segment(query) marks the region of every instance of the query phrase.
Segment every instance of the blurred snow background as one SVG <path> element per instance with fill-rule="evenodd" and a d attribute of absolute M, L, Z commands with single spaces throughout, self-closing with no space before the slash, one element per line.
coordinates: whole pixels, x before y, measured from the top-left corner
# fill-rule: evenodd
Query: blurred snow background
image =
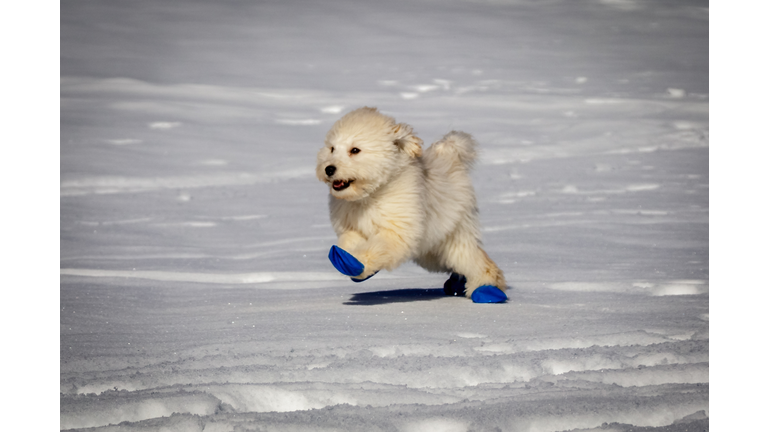
<path fill-rule="evenodd" d="M 374 430 L 431 431 L 702 430 L 709 426 L 709 11 L 707 1 L 515 1 L 309 2 L 111 1 L 82 0 L 61 2 L 60 305 L 60 428 L 98 430 Z M 409 265 L 356 285 L 335 272 L 325 257 L 335 238 L 328 222 L 326 188 L 314 178 L 314 157 L 329 126 L 345 112 L 365 104 L 412 125 L 427 144 L 454 128 L 472 133 L 481 144 L 481 161 L 474 174 L 487 250 L 505 272 L 512 287 L 507 305 L 481 305 L 440 295 L 444 277 Z"/>

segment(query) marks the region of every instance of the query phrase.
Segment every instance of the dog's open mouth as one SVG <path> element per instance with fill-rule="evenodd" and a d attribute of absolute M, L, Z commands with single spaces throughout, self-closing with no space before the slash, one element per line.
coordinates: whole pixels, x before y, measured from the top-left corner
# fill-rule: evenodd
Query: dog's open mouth
<path fill-rule="evenodd" d="M 335 191 L 341 191 L 349 187 L 350 185 L 354 180 L 334 180 L 332 186 Z"/>

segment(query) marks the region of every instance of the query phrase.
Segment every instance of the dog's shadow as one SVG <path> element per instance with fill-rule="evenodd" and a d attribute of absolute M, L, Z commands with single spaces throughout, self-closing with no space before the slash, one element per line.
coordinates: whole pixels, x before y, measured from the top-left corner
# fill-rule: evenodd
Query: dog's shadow
<path fill-rule="evenodd" d="M 385 291 L 367 292 L 353 294 L 349 300 L 343 304 L 347 305 L 358 305 L 367 306 L 406 302 L 429 301 L 447 297 L 443 289 L 412 289 L 401 289 Z"/>

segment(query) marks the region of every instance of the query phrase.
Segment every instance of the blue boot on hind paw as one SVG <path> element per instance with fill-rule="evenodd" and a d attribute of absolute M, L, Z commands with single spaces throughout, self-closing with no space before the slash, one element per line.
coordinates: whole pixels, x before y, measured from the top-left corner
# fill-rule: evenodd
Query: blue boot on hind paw
<path fill-rule="evenodd" d="M 474 303 L 502 303 L 507 301 L 508 297 L 503 291 L 498 288 L 494 286 L 488 285 L 484 285 L 474 290 L 471 297 Z"/>
<path fill-rule="evenodd" d="M 444 284 L 444 293 L 449 296 L 465 296 L 465 291 L 466 278 L 462 275 L 456 273 L 452 273 L 448 280 Z"/>
<path fill-rule="evenodd" d="M 343 274 L 349 276 L 353 282 L 363 282 L 379 272 L 374 273 L 363 279 L 358 279 L 354 278 L 364 272 L 364 265 L 352 255 L 338 246 L 334 245 L 329 252 L 329 259 L 336 269 Z"/>

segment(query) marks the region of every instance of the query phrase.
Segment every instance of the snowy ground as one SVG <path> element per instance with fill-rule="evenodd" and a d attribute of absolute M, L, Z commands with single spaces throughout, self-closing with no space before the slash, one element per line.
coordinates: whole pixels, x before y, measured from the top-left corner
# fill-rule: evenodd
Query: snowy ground
<path fill-rule="evenodd" d="M 102 431 L 318 431 L 428 431 L 707 430 L 709 413 L 709 147 L 708 7 L 701 1 L 530 1 L 298 2 L 110 1 L 80 0 L 61 3 L 60 354 L 60 428 Z M 512 288 L 506 305 L 481 305 L 441 295 L 445 275 L 430 274 L 410 264 L 357 285 L 336 273 L 326 258 L 334 237 L 327 215 L 327 189 L 314 178 L 314 158 L 330 125 L 345 112 L 367 104 L 412 125 L 427 144 L 454 128 L 474 134 L 482 146 L 481 162 L 474 173 L 486 249 L 505 272 Z"/>

